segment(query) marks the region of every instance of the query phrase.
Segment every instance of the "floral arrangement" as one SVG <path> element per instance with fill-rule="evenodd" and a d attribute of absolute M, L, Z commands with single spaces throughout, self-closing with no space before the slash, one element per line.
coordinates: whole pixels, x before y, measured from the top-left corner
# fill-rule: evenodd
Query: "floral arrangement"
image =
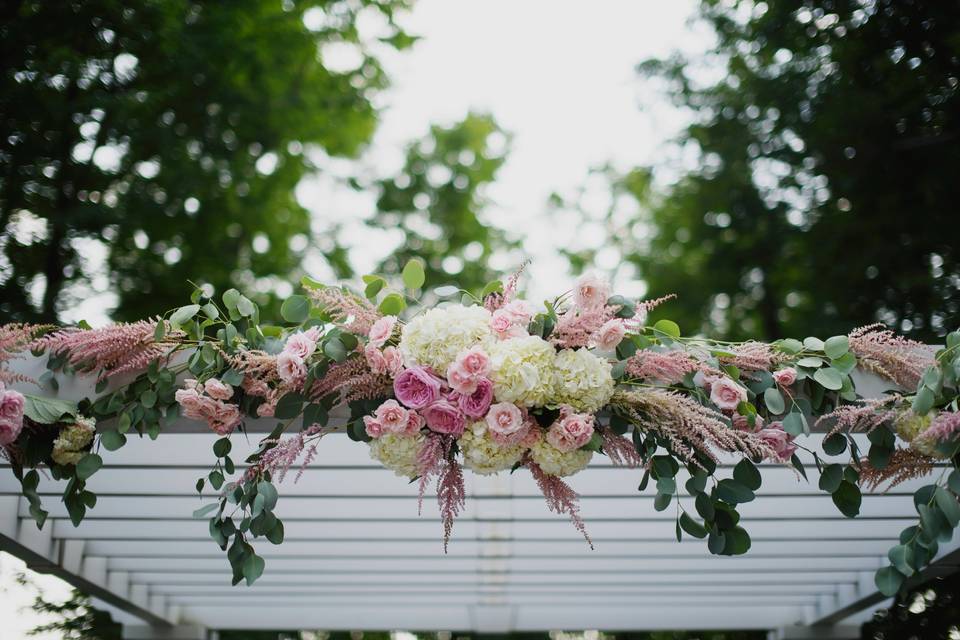
<path fill-rule="evenodd" d="M 762 483 L 759 462 L 791 465 L 804 479 L 808 473 L 796 454 L 811 426 L 829 433 L 813 456 L 820 485 L 846 517 L 858 516 L 863 486 L 871 490 L 944 469 L 938 480 L 916 491 L 918 522 L 904 530 L 876 584 L 889 595 L 930 562 L 960 521 L 960 411 L 960 332 L 952 332 L 939 350 L 897 336 L 878 324 L 832 338 L 734 343 L 684 336 L 670 319 L 647 324 L 648 313 L 670 298 L 639 302 L 613 293 L 605 280 L 587 275 L 572 290 L 536 308 L 517 294 L 519 274 L 455 301 L 406 308 L 425 282 L 422 265 L 415 259 L 403 269 L 402 286 L 393 290 L 382 276 L 365 276 L 363 293 L 303 279 L 306 295 L 293 295 L 281 305 L 282 326 L 262 323 L 257 305 L 233 288 L 215 299 L 197 288 L 190 303 L 154 319 L 102 328 L 7 325 L 0 332 L 0 441 L 41 528 L 47 516 L 37 493 L 39 467 L 66 481 L 63 499 L 75 525 L 97 502 L 85 481 L 104 464 L 99 452 L 120 449 L 131 432 L 156 438 L 166 422 L 182 417 L 203 422 L 216 434 L 213 468 L 195 486 L 201 495 L 209 483 L 220 499 L 195 511 L 195 517 L 208 517 L 211 538 L 227 552 L 235 582 L 253 583 L 265 568 L 252 543 L 259 537 L 280 545 L 285 531 L 275 512 L 279 484 L 292 467 L 311 464 L 325 435 L 340 429 L 368 445 L 372 459 L 418 485 L 421 500 L 435 482 L 446 546 L 465 499 L 463 468 L 482 475 L 523 470 L 532 474 L 552 511 L 567 515 L 592 546 L 578 507 L 578 495 L 564 480 L 587 467 L 594 455 L 606 455 L 614 465 L 638 469 L 640 492 L 653 483 L 658 512 L 676 504 L 676 536 L 704 537 L 712 554 L 737 555 L 748 551 L 751 538 L 739 520 L 738 505 L 753 500 Z M 274 419 L 277 425 L 239 465 L 231 458 L 232 436 L 251 418 Z M 96 396 L 73 403 L 56 398 L 58 374 L 96 376 Z M 849 374 L 859 367 L 890 382 L 890 392 L 879 398 L 861 399 Z M 47 372 L 36 381 L 17 374 L 10 362 L 24 351 L 46 356 Z M 718 477 L 720 454 L 738 458 L 731 477 Z M 334 407 L 349 408 L 347 426 L 329 424 Z M 869 451 L 859 450 L 854 432 L 868 434 Z"/>

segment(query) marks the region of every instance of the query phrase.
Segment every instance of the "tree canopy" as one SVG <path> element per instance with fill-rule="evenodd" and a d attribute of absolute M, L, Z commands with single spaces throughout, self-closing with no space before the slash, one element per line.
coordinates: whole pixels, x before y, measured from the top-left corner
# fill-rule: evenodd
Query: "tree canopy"
<path fill-rule="evenodd" d="M 61 309 L 91 294 L 96 256 L 106 262 L 107 287 L 119 297 L 115 318 L 144 317 L 178 304 L 188 287 L 186 279 L 200 277 L 218 290 L 235 284 L 262 292 L 260 302 L 267 302 L 275 277 L 294 275 L 310 242 L 308 212 L 295 201 L 294 186 L 312 167 L 305 152 L 314 147 L 335 155 L 356 155 L 374 131 L 378 116 L 370 98 L 387 83 L 379 63 L 357 34 L 356 21 L 360 11 L 382 14 L 391 29 L 379 45 L 402 48 L 413 40 L 393 24 L 393 16 L 408 0 L 309 1 L 243 0 L 227 3 L 176 3 L 100 0 L 89 2 L 5 2 L 0 19 L 0 134 L 0 310 L 7 319 L 52 320 Z M 335 70 L 325 62 L 324 45 L 343 42 L 357 47 L 361 56 L 357 68 Z"/>
<path fill-rule="evenodd" d="M 639 228 L 633 220 L 616 235 L 627 259 L 637 264 L 653 295 L 680 293 L 669 312 L 689 330 L 703 329 L 735 338 L 840 333 L 855 325 L 881 321 L 915 338 L 931 339 L 957 324 L 960 307 L 960 245 L 957 241 L 960 114 L 960 9 L 956 3 L 913 1 L 806 0 L 802 3 L 764 3 L 703 0 L 699 14 L 717 33 L 717 45 L 706 63 L 680 55 L 641 64 L 642 74 L 663 84 L 678 106 L 691 112 L 693 121 L 677 141 L 695 165 L 683 167 L 668 187 L 659 186 L 645 167 L 615 180 L 614 190 L 634 196 L 646 213 Z"/>

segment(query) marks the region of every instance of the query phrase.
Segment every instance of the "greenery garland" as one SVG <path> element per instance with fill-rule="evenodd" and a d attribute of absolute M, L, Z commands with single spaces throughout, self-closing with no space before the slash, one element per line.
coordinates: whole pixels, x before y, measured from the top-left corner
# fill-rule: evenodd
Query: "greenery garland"
<path fill-rule="evenodd" d="M 323 436 L 337 429 L 329 415 L 339 406 L 350 410 L 345 429 L 352 440 L 370 442 L 372 456 L 399 474 L 419 481 L 420 498 L 435 477 L 446 540 L 464 500 L 462 466 L 480 473 L 529 469 L 554 512 L 567 514 L 590 541 L 578 511 L 577 494 L 561 479 L 583 469 L 595 453 L 607 455 L 615 465 L 643 468 L 639 491 L 654 486 L 656 511 L 676 504 L 676 537 L 705 538 L 711 554 L 746 554 L 751 544 L 737 507 L 754 499 L 763 481 L 757 464 L 768 460 L 790 465 L 805 479 L 809 473 L 794 451 L 801 447 L 813 456 L 820 487 L 847 518 L 859 515 L 862 486 L 871 489 L 938 472 L 935 480 L 914 492 L 918 519 L 889 551 L 890 564 L 876 572 L 877 588 L 891 596 L 933 559 L 960 521 L 960 412 L 960 332 L 954 331 L 938 349 L 900 338 L 878 325 L 831 338 L 731 343 L 684 335 L 673 321 L 662 319 L 648 326 L 647 313 L 665 300 L 637 301 L 612 294 L 606 281 L 589 276 L 538 311 L 515 294 L 519 274 L 453 301 L 422 306 L 416 296 L 425 282 L 422 262 L 411 260 L 395 289 L 381 276 L 365 276 L 363 293 L 303 279 L 305 294 L 288 297 L 281 306 L 282 324 L 263 323 L 257 305 L 234 288 L 215 298 L 198 286 L 188 304 L 152 320 L 103 328 L 14 325 L 0 326 L 0 442 L 40 528 L 48 517 L 37 493 L 40 467 L 65 484 L 62 499 L 75 526 L 98 501 L 86 481 L 104 465 L 100 452 L 121 449 L 132 432 L 155 440 L 168 422 L 184 417 L 204 421 L 217 433 L 211 470 L 195 484 L 201 496 L 208 483 L 220 498 L 193 513 L 208 520 L 210 536 L 228 555 L 234 582 L 253 583 L 265 570 L 252 542 L 259 538 L 282 544 L 285 526 L 276 513 L 278 483 L 292 465 L 311 462 Z M 252 418 L 275 419 L 277 425 L 238 466 L 230 437 Z M 57 398 L 58 376 L 97 375 L 95 395 L 75 403 Z M 890 391 L 880 398 L 861 399 L 850 374 L 860 368 L 890 382 Z M 14 359 L 27 350 L 46 358 L 46 372 L 34 381 L 17 372 Z M 820 454 L 795 441 L 814 426 L 827 432 Z M 718 454 L 738 458 L 731 477 L 718 477 Z M 862 452 L 852 434 L 866 432 L 871 446 Z M 683 491 L 693 499 L 691 511 L 679 502 Z"/>

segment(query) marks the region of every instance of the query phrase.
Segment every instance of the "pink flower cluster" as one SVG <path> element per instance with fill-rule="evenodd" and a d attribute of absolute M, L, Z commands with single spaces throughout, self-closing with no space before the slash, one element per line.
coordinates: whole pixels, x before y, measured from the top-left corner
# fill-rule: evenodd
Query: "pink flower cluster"
<path fill-rule="evenodd" d="M 393 387 L 396 400 L 388 400 L 378 408 L 374 416 L 365 417 L 366 432 L 372 437 L 379 437 L 383 432 L 414 435 L 424 425 L 436 433 L 458 437 L 463 433 L 468 418 L 480 419 L 487 415 L 493 399 L 493 384 L 489 377 L 491 370 L 489 358 L 481 347 L 473 347 L 462 352 L 448 369 L 446 378 L 442 378 L 431 369 L 419 366 L 404 368 L 401 361 L 397 362 L 396 369 L 389 372 L 395 376 Z M 387 347 L 380 355 L 386 359 L 391 352 L 392 347 Z M 371 349 L 378 349 L 368 343 L 366 350 L 369 363 Z M 410 426 L 415 422 L 416 428 Z"/>
<path fill-rule="evenodd" d="M 611 288 L 609 282 L 595 275 L 588 274 L 580 278 L 573 293 L 573 305 L 559 316 L 556 328 L 550 338 L 553 343 L 564 348 L 595 347 L 605 351 L 613 351 L 623 339 L 628 328 L 625 321 L 614 316 L 618 307 L 606 305 L 611 293 Z"/>
<path fill-rule="evenodd" d="M 522 410 L 514 404 L 502 402 L 491 405 L 485 418 L 485 422 L 492 440 L 502 446 L 513 446 L 519 444 L 526 446 L 532 446 L 539 437 L 539 430 L 534 421 L 524 409 Z"/>
<path fill-rule="evenodd" d="M 493 312 L 490 323 L 491 328 L 496 336 L 500 339 L 505 339 L 524 336 L 528 335 L 527 327 L 534 315 L 534 310 L 529 303 L 521 299 L 517 299 L 509 302 Z"/>
<path fill-rule="evenodd" d="M 6 389 L 4 384 L 0 381 L 0 446 L 12 444 L 22 431 L 25 399 L 23 395 L 13 389 Z"/>
<path fill-rule="evenodd" d="M 401 353 L 395 346 L 383 346 L 392 338 L 397 322 L 396 316 L 385 316 L 373 324 L 368 334 L 368 341 L 364 349 L 364 356 L 368 366 L 373 373 L 379 375 L 388 374 L 395 377 L 402 371 L 404 365 Z"/>
<path fill-rule="evenodd" d="M 185 388 L 177 390 L 175 394 L 175 399 L 181 407 L 183 416 L 194 420 L 205 420 L 211 430 L 220 435 L 229 435 L 242 422 L 242 415 L 238 406 L 228 402 L 234 393 L 233 387 L 215 378 L 211 378 L 202 383 L 191 379 L 185 380 Z"/>
<path fill-rule="evenodd" d="M 284 383 L 296 386 L 302 384 L 306 377 L 307 371 L 306 361 L 316 350 L 320 335 L 319 327 L 312 327 L 305 331 L 295 333 L 288 337 L 283 350 L 277 358 L 277 374 Z"/>
<path fill-rule="evenodd" d="M 694 383 L 710 393 L 710 399 L 722 412 L 729 413 L 735 411 L 740 403 L 748 400 L 747 392 L 744 387 L 725 375 L 720 375 L 698 371 L 694 378 Z"/>
<path fill-rule="evenodd" d="M 590 441 L 594 432 L 594 416 L 590 414 L 578 414 L 570 407 L 565 405 L 560 408 L 560 417 L 550 426 L 545 439 L 557 449 L 563 452 L 568 452 L 580 448 Z"/>

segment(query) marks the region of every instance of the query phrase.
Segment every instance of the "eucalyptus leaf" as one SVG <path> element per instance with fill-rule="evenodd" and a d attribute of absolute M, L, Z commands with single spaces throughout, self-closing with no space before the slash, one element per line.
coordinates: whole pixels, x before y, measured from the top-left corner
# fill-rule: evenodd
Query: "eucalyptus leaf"
<path fill-rule="evenodd" d="M 404 285 L 408 289 L 417 290 L 421 288 L 425 282 L 425 273 L 422 261 L 416 258 L 408 261 L 404 267 L 401 275 Z"/>

